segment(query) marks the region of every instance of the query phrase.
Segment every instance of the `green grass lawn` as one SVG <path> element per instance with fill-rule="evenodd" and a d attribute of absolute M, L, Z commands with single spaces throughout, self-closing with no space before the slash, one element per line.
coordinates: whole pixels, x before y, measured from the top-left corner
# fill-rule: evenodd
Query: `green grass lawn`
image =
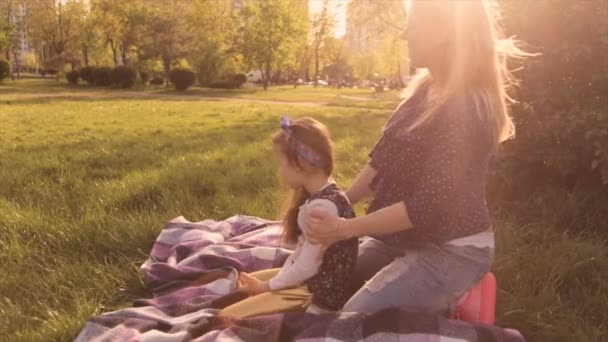
<path fill-rule="evenodd" d="M 296 104 L 315 104 L 331 106 L 377 109 L 385 109 L 389 110 L 393 108 L 399 95 L 398 91 L 387 91 L 383 93 L 377 93 L 372 89 L 344 88 L 340 89 L 324 87 L 302 86 L 295 88 L 291 85 L 272 86 L 270 91 L 265 91 L 259 86 L 247 85 L 240 89 L 231 90 L 193 87 L 184 92 L 177 92 L 171 88 L 157 85 L 139 86 L 127 91 L 120 89 L 93 87 L 85 84 L 71 85 L 64 81 L 57 82 L 52 79 L 25 79 L 18 82 L 6 81 L 0 88 L 0 101 L 11 102 L 32 101 L 33 96 L 39 101 L 54 99 L 72 99 L 89 100 L 111 98 L 129 98 L 134 97 L 141 98 L 171 100 L 171 99 L 188 100 L 204 98 L 215 99 L 255 100 L 259 102 L 269 101 L 278 102 L 292 102 Z"/>
<path fill-rule="evenodd" d="M 398 104 L 396 93 L 374 95 L 370 90 L 278 87 L 265 92 L 248 89 L 227 94 L 205 88 L 192 89 L 188 101 L 161 95 L 150 97 L 149 93 L 167 93 L 165 89 L 135 90 L 130 98 L 120 97 L 120 90 L 93 90 L 45 81 L 29 81 L 17 84 L 0 85 L 0 287 L 0 341 L 64 341 L 73 339 L 89 316 L 130 305 L 134 299 L 149 296 L 141 281 L 138 266 L 144 261 L 158 232 L 167 220 L 182 215 L 193 221 L 209 218 L 222 219 L 239 213 L 275 219 L 284 193 L 278 188 L 270 142 L 281 113 L 314 117 L 326 123 L 332 131 L 337 149 L 337 180 L 346 188 L 366 161 L 368 153 L 390 112 L 384 108 Z M 599 341 L 608 339 L 606 303 L 608 299 L 608 256 L 606 241 L 560 231 L 550 207 L 580 218 L 583 225 L 598 221 L 587 212 L 574 212 L 581 194 L 542 194 L 512 206 L 521 210 L 546 203 L 547 212 L 521 226 L 515 211 L 495 209 L 495 228 L 499 239 L 495 269 L 500 286 L 498 324 L 520 330 L 532 341 Z M 84 92 L 92 96 L 43 98 L 49 93 Z M 214 91 L 217 97 L 238 97 L 239 101 L 204 99 Z M 369 97 L 369 101 L 347 99 L 343 96 Z M 297 103 L 258 102 L 254 100 L 292 101 Z M 315 102 L 319 106 L 301 106 L 298 102 Z M 102 98 L 93 96 L 100 93 L 110 94 Z"/>

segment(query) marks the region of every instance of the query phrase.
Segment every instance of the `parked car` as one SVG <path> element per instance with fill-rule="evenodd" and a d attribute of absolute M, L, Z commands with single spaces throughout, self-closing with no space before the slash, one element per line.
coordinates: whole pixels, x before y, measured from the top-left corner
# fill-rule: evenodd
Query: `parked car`
<path fill-rule="evenodd" d="M 259 83 L 263 81 L 262 72 L 259 70 L 253 70 L 255 71 L 251 71 L 246 75 L 247 77 L 247 81 L 250 82 L 255 83 Z"/>

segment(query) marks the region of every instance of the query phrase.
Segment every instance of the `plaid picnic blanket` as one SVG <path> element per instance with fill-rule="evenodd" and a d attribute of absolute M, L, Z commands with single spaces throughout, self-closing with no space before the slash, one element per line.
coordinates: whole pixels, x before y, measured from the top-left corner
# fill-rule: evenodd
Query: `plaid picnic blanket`
<path fill-rule="evenodd" d="M 153 298 L 136 300 L 133 307 L 106 313 L 90 318 L 75 341 L 164 341 L 168 342 L 195 341 L 372 341 L 411 341 L 420 342 L 491 341 L 520 342 L 525 340 L 521 334 L 514 330 L 450 320 L 444 317 L 411 312 L 399 309 L 389 309 L 370 316 L 354 313 L 328 313 L 322 314 L 300 313 L 278 314 L 240 320 L 217 316 L 218 305 L 235 288 L 238 271 L 248 272 L 281 266 L 291 251 L 278 245 L 279 228 L 278 223 L 248 216 L 235 216 L 224 221 L 207 220 L 195 223 L 190 222 L 182 217 L 176 218 L 165 225 L 153 247 L 149 258 L 141 267 L 146 285 L 153 290 Z"/>

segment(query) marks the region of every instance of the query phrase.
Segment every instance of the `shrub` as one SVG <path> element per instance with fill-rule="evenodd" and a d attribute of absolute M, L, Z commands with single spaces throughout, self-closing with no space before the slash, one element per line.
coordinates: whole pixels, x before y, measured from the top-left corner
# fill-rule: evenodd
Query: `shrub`
<path fill-rule="evenodd" d="M 219 45 L 215 43 L 206 43 L 204 46 L 197 65 L 197 78 L 200 86 L 208 86 L 219 78 L 226 70 L 227 59 L 224 54 L 223 51 Z"/>
<path fill-rule="evenodd" d="M 131 88 L 134 86 L 136 79 L 136 71 L 132 67 L 126 66 L 117 66 L 112 70 L 111 75 L 111 81 L 113 85 L 124 89 Z"/>
<path fill-rule="evenodd" d="M 108 67 L 97 67 L 93 69 L 93 74 L 94 82 L 96 86 L 107 86 L 111 85 L 111 79 L 112 69 Z"/>
<path fill-rule="evenodd" d="M 94 68 L 89 66 L 85 66 L 80 69 L 79 74 L 80 78 L 86 82 L 90 85 L 94 85 L 94 77 L 93 72 Z"/>
<path fill-rule="evenodd" d="M 142 84 L 145 85 L 150 81 L 150 76 L 149 72 L 144 71 L 140 71 L 140 79 Z"/>
<path fill-rule="evenodd" d="M 515 75 L 521 80 L 521 85 L 514 97 L 520 102 L 512 107 L 517 130 L 516 138 L 505 145 L 501 169 L 512 179 L 519 175 L 518 184 L 522 184 L 524 190 L 533 189 L 532 185 L 540 186 L 551 185 L 571 187 L 582 183 L 587 185 L 608 184 L 608 83 L 608 64 L 604 62 L 608 53 L 608 43 L 604 30 L 589 30 L 589 24 L 605 22 L 605 0 L 595 0 L 583 2 L 560 0 L 554 2 L 536 1 L 523 2 L 521 7 L 509 1 L 500 1 L 507 35 L 515 35 L 532 48 L 527 49 L 543 54 L 528 59 L 524 65 L 525 69 Z M 543 22 L 543 28 L 539 29 L 537 22 Z"/>
<path fill-rule="evenodd" d="M 155 74 L 150 81 L 150 84 L 157 85 L 163 85 L 165 82 L 165 80 L 163 76 L 156 74 Z"/>
<path fill-rule="evenodd" d="M 66 79 L 67 79 L 69 83 L 74 85 L 78 84 L 78 79 L 79 81 L 80 74 L 78 70 L 72 70 L 66 73 Z"/>
<path fill-rule="evenodd" d="M 195 78 L 195 73 L 188 69 L 179 68 L 171 70 L 169 77 L 170 82 L 174 85 L 176 90 L 183 91 L 187 89 L 194 84 Z"/>
<path fill-rule="evenodd" d="M 245 82 L 246 84 L 247 79 L 246 75 L 242 74 L 236 74 L 233 79 L 239 89 Z"/>
<path fill-rule="evenodd" d="M 235 81 L 231 80 L 221 80 L 210 83 L 209 86 L 210 88 L 229 89 L 234 89 L 239 87 L 241 85 L 238 85 Z"/>
<path fill-rule="evenodd" d="M 4 80 L 5 78 L 9 77 L 9 76 L 11 72 L 11 66 L 9 62 L 3 59 L 0 59 L 0 81 Z"/>

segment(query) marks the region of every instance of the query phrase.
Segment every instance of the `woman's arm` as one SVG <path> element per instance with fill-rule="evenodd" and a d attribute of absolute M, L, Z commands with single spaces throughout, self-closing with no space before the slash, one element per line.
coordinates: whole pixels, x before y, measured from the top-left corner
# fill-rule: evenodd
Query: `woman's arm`
<path fill-rule="evenodd" d="M 439 123 L 434 128 L 432 136 L 425 138 L 434 142 L 424 153 L 425 157 L 415 165 L 420 171 L 415 185 L 407 196 L 403 194 L 401 201 L 367 215 L 348 220 L 333 219 L 320 212 L 311 212 L 311 220 L 307 234 L 310 240 L 326 245 L 354 236 L 383 235 L 413 228 L 424 229 L 424 234 L 431 235 L 460 217 L 459 211 L 469 197 L 463 196 L 471 192 L 470 185 L 465 180 L 471 170 L 481 170 L 479 163 L 483 163 L 485 159 L 480 154 L 490 152 L 480 149 L 480 141 L 483 142 L 483 130 L 489 129 L 472 120 L 477 117 L 470 113 L 463 113 L 457 109 L 444 115 Z"/>
<path fill-rule="evenodd" d="M 366 215 L 351 219 L 344 219 L 330 216 L 325 212 L 321 210 L 312 210 L 310 214 L 312 225 L 326 227 L 322 230 L 316 229 L 305 231 L 308 239 L 313 242 L 326 245 L 330 245 L 338 241 L 354 237 L 359 237 L 373 234 L 382 235 L 409 229 L 413 227 L 412 223 L 408 215 L 406 207 L 403 201 Z"/>
<path fill-rule="evenodd" d="M 341 219 L 337 220 L 336 225 L 337 230 L 343 232 L 345 239 L 353 237 L 360 237 L 373 234 L 382 235 L 393 233 L 400 231 L 409 229 L 413 226 L 407 212 L 407 209 L 403 201 L 395 204 L 378 210 L 370 214 L 351 219 Z"/>
<path fill-rule="evenodd" d="M 363 198 L 370 194 L 370 190 L 369 185 L 377 173 L 377 171 L 368 163 L 359 174 L 351 186 L 346 192 L 347 197 L 353 206 Z"/>

